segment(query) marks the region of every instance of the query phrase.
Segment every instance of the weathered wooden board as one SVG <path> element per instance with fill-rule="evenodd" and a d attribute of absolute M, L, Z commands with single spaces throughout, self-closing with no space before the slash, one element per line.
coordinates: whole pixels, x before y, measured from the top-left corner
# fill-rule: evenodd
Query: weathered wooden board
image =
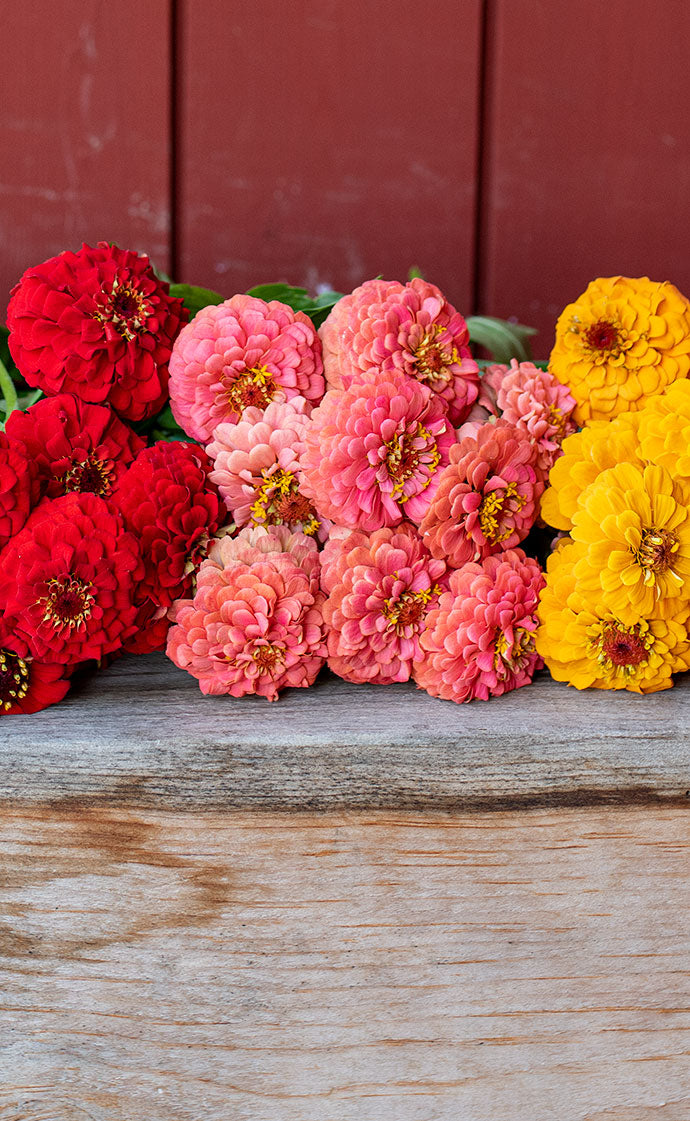
<path fill-rule="evenodd" d="M 203 698 L 195 681 L 160 655 L 124 659 L 87 681 L 63 703 L 36 715 L 0 720 L 0 799 L 41 803 L 67 797 L 118 805 L 175 809 L 491 808 L 688 798 L 690 794 L 690 679 L 683 680 L 671 691 L 646 697 L 592 691 L 580 694 L 542 675 L 534 685 L 498 699 L 461 706 L 436 700 L 411 685 L 357 687 L 326 675 L 312 689 L 288 691 L 275 705 L 258 698 Z"/>
<path fill-rule="evenodd" d="M 545 1121 L 684 1121 L 690 1118 L 690 950 L 686 923 L 690 904 L 688 813 L 677 810 L 637 807 L 481 815 L 223 815 L 134 813 L 103 808 L 4 812 L 0 826 L 3 911 L 0 926 L 0 1115 L 3 1121 Z"/>

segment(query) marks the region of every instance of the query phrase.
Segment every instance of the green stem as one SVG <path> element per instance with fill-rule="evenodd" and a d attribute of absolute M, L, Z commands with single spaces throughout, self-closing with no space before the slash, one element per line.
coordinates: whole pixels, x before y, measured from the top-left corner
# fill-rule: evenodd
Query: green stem
<path fill-rule="evenodd" d="M 1 359 L 0 360 L 0 390 L 3 394 L 5 413 L 5 422 L 11 413 L 18 408 L 18 399 L 15 387 L 10 375 Z"/>

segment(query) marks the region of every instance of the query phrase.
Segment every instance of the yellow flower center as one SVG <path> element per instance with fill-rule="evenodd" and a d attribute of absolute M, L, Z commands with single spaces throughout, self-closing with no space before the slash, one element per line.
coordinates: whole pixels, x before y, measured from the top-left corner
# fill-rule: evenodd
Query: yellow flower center
<path fill-rule="evenodd" d="M 260 674 L 269 673 L 275 669 L 276 665 L 284 660 L 284 650 L 279 646 L 272 645 L 268 643 L 255 648 L 252 655 Z"/>
<path fill-rule="evenodd" d="M 494 655 L 494 670 L 499 670 L 503 665 L 512 670 L 519 669 L 534 651 L 535 633 L 519 627 L 514 630 L 513 642 L 511 652 L 507 656 L 508 642 L 506 636 L 502 631 L 498 632 L 495 642 Z"/>
<path fill-rule="evenodd" d="M 425 613 L 432 599 L 440 595 L 441 589 L 437 584 L 430 588 L 416 592 L 406 591 L 397 599 L 388 599 L 384 601 L 383 613 L 389 621 L 389 628 L 394 629 L 397 634 L 403 634 L 406 628 L 417 624 Z"/>
<path fill-rule="evenodd" d="M 486 540 L 492 545 L 500 543 L 508 537 L 512 531 L 512 527 L 501 528 L 501 521 L 508 507 L 517 512 L 525 505 L 525 496 L 518 496 L 516 482 L 510 482 L 507 487 L 491 491 L 483 498 L 478 513 L 481 530 Z"/>
<path fill-rule="evenodd" d="M 47 582 L 48 594 L 39 601 L 45 604 L 43 621 L 52 624 L 56 630 L 66 626 L 71 630 L 84 624 L 90 616 L 94 601 L 90 585 L 78 577 L 69 575 L 59 578 L 53 578 Z"/>
<path fill-rule="evenodd" d="M 387 450 L 385 460 L 387 472 L 394 484 L 391 496 L 403 504 L 413 495 L 404 493 L 405 484 L 414 476 L 418 476 L 420 485 L 414 493 L 421 493 L 430 483 L 433 475 L 440 461 L 440 452 L 430 432 L 421 425 L 417 425 L 415 432 L 407 431 L 397 434 L 385 444 Z M 425 476 L 420 470 L 420 464 L 428 470 Z"/>
<path fill-rule="evenodd" d="M 639 666 L 647 662 L 654 639 L 646 622 L 640 622 L 627 627 L 616 619 L 613 620 L 601 620 L 588 629 L 590 641 L 587 650 L 588 656 L 595 659 L 608 675 L 630 677 L 637 672 Z"/>
<path fill-rule="evenodd" d="M 0 710 L 7 712 L 18 701 L 25 697 L 29 688 L 30 673 L 28 663 L 12 651 L 0 649 Z"/>
<path fill-rule="evenodd" d="M 632 550 L 636 563 L 644 570 L 644 582 L 649 585 L 655 583 L 655 577 L 668 571 L 672 566 L 674 555 L 679 547 L 679 542 L 675 534 L 667 530 L 660 530 L 653 528 L 643 529 L 640 545 L 637 549 Z"/>
<path fill-rule="evenodd" d="M 446 333 L 446 327 L 434 324 L 426 331 L 421 341 L 414 351 L 414 364 L 417 376 L 420 381 L 428 383 L 432 388 L 436 389 L 450 380 L 452 373 L 449 367 L 460 362 L 460 357 L 456 349 L 440 336 Z"/>
<path fill-rule="evenodd" d="M 589 359 L 598 365 L 614 360 L 627 351 L 633 346 L 634 340 L 617 320 L 601 318 L 584 328 L 578 316 L 574 316 L 569 329 L 580 338 L 581 344 Z"/>
<path fill-rule="evenodd" d="M 248 407 L 253 406 L 264 410 L 273 399 L 276 389 L 272 374 L 263 365 L 244 370 L 230 384 L 228 390 L 228 403 L 233 412 L 240 414 Z"/>
<path fill-rule="evenodd" d="M 255 492 L 255 499 L 251 507 L 251 522 L 255 525 L 300 524 L 303 533 L 312 536 L 317 533 L 321 524 L 311 503 L 298 490 L 298 482 L 294 474 L 278 467 L 272 474 L 262 473 L 262 482 Z"/>

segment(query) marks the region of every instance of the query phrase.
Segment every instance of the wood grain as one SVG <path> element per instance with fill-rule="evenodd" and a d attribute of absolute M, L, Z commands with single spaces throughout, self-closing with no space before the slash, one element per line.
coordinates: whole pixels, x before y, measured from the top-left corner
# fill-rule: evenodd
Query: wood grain
<path fill-rule="evenodd" d="M 532 686 L 491 701 L 459 706 L 436 700 L 411 685 L 358 687 L 325 675 L 311 690 L 290 690 L 274 705 L 261 698 L 202 697 L 195 680 L 159 655 L 121 659 L 104 672 L 87 678 L 63 703 L 36 715 L 0 720 L 0 800 L 43 804 L 72 796 L 80 805 L 97 803 L 175 809 L 327 809 L 348 808 L 479 809 L 675 799 L 686 805 L 690 788 L 690 679 L 681 679 L 672 691 L 647 697 L 593 691 L 580 693 L 542 677 Z"/>
<path fill-rule="evenodd" d="M 4 1121 L 490 1121 L 684 1121 L 690 1117 L 690 953 L 686 922 L 690 906 L 688 813 L 659 807 L 458 816 L 399 814 L 278 815 L 138 813 L 113 809 L 5 811 L 0 826 L 3 907 L 0 923 L 0 1118 Z"/>

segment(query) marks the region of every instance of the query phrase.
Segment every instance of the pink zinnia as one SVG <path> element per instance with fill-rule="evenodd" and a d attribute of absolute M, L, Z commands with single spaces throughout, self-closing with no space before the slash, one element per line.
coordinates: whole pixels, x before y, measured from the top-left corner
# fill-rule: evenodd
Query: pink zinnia
<path fill-rule="evenodd" d="M 426 544 L 434 556 L 447 559 L 452 567 L 458 568 L 467 562 L 479 560 L 495 552 L 511 548 L 526 537 L 536 518 L 538 501 L 544 485 L 538 480 L 534 468 L 535 450 L 523 432 L 503 420 L 480 426 L 474 435 L 468 435 L 450 449 L 450 464 L 442 474 L 436 493 L 420 528 Z"/>
<path fill-rule="evenodd" d="M 322 610 L 328 629 L 328 666 L 343 679 L 357 683 L 371 682 L 382 684 L 409 680 L 413 662 L 423 657 L 419 640 L 429 611 L 437 605 L 439 595 L 447 585 L 446 564 L 431 557 L 414 528 L 406 524 L 396 529 L 381 529 L 369 535 L 354 530 L 350 535 L 335 536 L 325 547 L 322 586 L 330 592 Z"/>
<path fill-rule="evenodd" d="M 416 683 L 431 695 L 459 703 L 478 698 L 485 700 L 528 684 L 542 663 L 534 648 L 534 637 L 537 626 L 536 610 L 544 578 L 537 562 L 517 548 L 485 559 L 482 564 L 469 563 L 451 574 L 449 590 L 442 595 L 437 608 L 429 613 L 427 627 L 420 641 L 426 654 L 413 666 Z"/>
<path fill-rule="evenodd" d="M 215 542 L 199 570 L 194 600 L 177 600 L 170 612 L 175 625 L 169 630 L 167 652 L 172 661 L 198 679 L 203 694 L 259 695 L 275 700 L 282 688 L 310 686 L 323 664 L 326 652 L 322 611 L 323 595 L 319 588 L 319 560 L 316 542 L 302 534 L 292 534 L 283 526 L 267 529 L 244 528 L 235 539 L 224 538 Z"/>
<path fill-rule="evenodd" d="M 542 370 L 529 362 L 518 363 L 514 358 L 498 382 L 496 395 L 497 405 L 503 418 L 525 433 L 536 448 L 537 454 L 535 466 L 538 477 L 545 481 L 553 463 L 560 454 L 562 441 L 568 435 L 576 431 L 577 426 L 571 416 L 576 404 L 567 387 L 546 370 Z"/>
<path fill-rule="evenodd" d="M 311 321 L 303 312 L 297 312 L 277 301 L 267 302 L 241 293 L 219 305 L 202 309 L 177 337 L 170 363 L 170 402 L 175 419 L 191 438 L 204 443 L 212 438 L 215 428 L 222 422 L 236 423 L 249 405 L 265 409 L 271 401 L 288 399 L 300 395 L 312 404 L 320 401 L 325 389 L 320 342 Z"/>
<path fill-rule="evenodd" d="M 458 424 L 466 417 L 478 394 L 478 368 L 470 354 L 468 329 L 463 317 L 445 298 L 436 286 L 416 277 L 406 284 L 376 280 L 367 282 L 337 303 L 320 330 L 324 345 L 324 362 L 327 381 L 331 386 L 347 388 L 362 374 L 374 369 L 383 380 L 394 369 L 426 385 L 443 400 L 452 423 Z"/>
<path fill-rule="evenodd" d="M 440 475 L 448 461 L 450 449 L 455 442 L 455 432 L 447 420 L 441 399 L 423 386 L 392 370 L 383 381 L 363 380 L 344 390 L 330 390 L 319 407 L 313 411 L 306 437 L 307 447 L 302 461 L 304 474 L 302 490 L 312 501 L 321 515 L 339 524 L 369 532 L 398 523 L 405 517 L 417 523 L 422 519 L 437 488 Z"/>
<path fill-rule="evenodd" d="M 295 397 L 285 402 L 272 402 L 265 411 L 252 407 L 245 410 L 242 420 L 236 424 L 222 423 L 216 428 L 213 440 L 206 449 L 214 464 L 210 477 L 217 486 L 237 526 L 286 524 L 289 528 L 325 539 L 329 528 L 319 518 L 310 501 L 301 492 L 301 458 L 306 448 L 305 436 L 311 410 L 304 397 Z"/>

